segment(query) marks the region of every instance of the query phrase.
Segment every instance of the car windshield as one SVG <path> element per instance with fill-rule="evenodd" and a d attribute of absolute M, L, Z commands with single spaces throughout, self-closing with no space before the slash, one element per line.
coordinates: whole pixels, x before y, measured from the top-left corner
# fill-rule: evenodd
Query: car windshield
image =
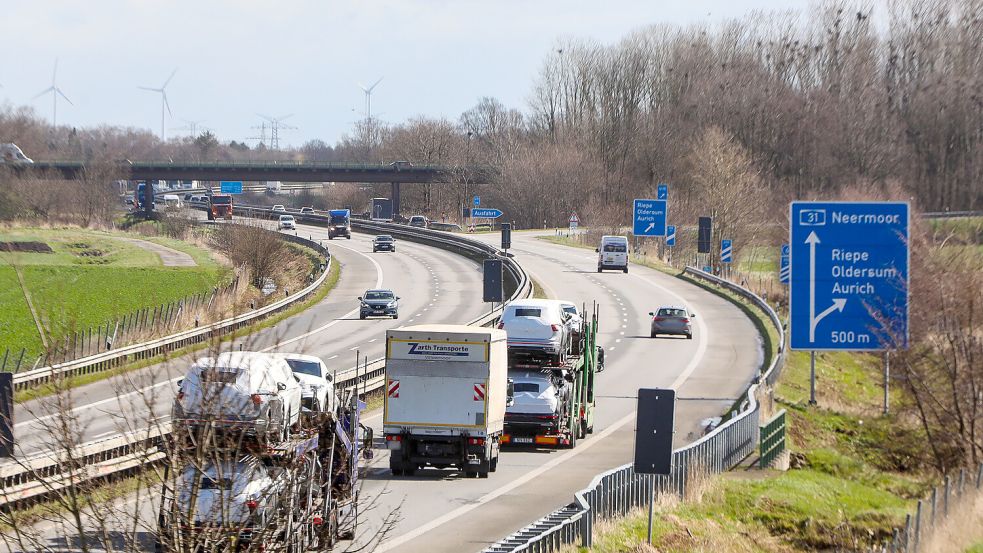
<path fill-rule="evenodd" d="M 282 221 L 293 221 L 295 217 L 291 216 L 281 216 L 280 219 Z"/>
<path fill-rule="evenodd" d="M 330 223 L 333 224 L 346 224 L 347 222 L 347 218 L 346 216 L 338 215 L 332 215 L 330 219 Z"/>
<path fill-rule="evenodd" d="M 540 388 L 538 383 L 522 383 L 518 382 L 514 384 L 513 389 L 515 393 L 523 392 L 540 393 Z"/>
<path fill-rule="evenodd" d="M 318 377 L 322 376 L 319 363 L 311 361 L 298 359 L 287 359 L 287 363 L 295 373 L 310 375 Z"/>
<path fill-rule="evenodd" d="M 367 300 L 384 300 L 393 298 L 393 294 L 390 292 L 370 291 L 365 294 L 364 298 Z"/>
<path fill-rule="evenodd" d="M 660 308 L 657 315 L 661 317 L 670 317 L 683 318 L 687 317 L 687 313 L 684 309 L 668 308 Z"/>
<path fill-rule="evenodd" d="M 603 251 L 606 252 L 621 253 L 626 252 L 626 244 L 616 244 L 610 243 L 605 245 Z"/>
<path fill-rule="evenodd" d="M 515 317 L 540 317 L 542 313 L 542 310 L 538 308 L 527 308 L 517 307 L 515 310 Z"/>
<path fill-rule="evenodd" d="M 208 476 L 203 476 L 201 482 L 200 488 L 204 490 L 211 490 L 215 489 L 230 490 L 232 489 L 232 478 L 215 478 Z"/>
<path fill-rule="evenodd" d="M 381 235 L 376 238 L 376 241 L 381 242 L 392 242 L 393 240 L 394 239 L 390 236 L 386 235 Z"/>

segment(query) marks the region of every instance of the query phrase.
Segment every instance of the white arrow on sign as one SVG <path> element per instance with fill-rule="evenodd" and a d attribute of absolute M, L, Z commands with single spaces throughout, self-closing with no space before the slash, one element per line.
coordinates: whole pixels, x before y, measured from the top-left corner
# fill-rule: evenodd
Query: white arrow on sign
<path fill-rule="evenodd" d="M 648 227 L 642 232 L 645 233 L 646 233 L 653 229 L 655 225 L 654 221 L 653 223 L 649 223 Z"/>
<path fill-rule="evenodd" d="M 834 311 L 843 312 L 847 301 L 845 298 L 833 299 L 833 305 L 825 310 L 817 316 L 815 313 L 815 289 L 816 247 L 820 242 L 819 238 L 813 230 L 804 242 L 810 245 L 810 342 L 815 342 L 815 330 L 819 322 Z"/>

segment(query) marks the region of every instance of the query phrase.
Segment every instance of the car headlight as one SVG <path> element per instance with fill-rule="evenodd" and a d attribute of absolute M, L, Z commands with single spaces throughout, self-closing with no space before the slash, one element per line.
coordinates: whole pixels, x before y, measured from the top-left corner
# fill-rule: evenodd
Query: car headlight
<path fill-rule="evenodd" d="M 394 301 L 387 304 L 387 307 L 391 308 L 396 307 L 397 303 Z"/>

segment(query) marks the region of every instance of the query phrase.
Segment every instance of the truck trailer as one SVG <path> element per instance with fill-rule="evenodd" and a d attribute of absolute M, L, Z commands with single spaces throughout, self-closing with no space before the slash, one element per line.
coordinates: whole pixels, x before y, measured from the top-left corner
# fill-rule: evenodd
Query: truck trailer
<path fill-rule="evenodd" d="M 581 355 L 568 357 L 562 365 L 548 364 L 525 355 L 509 355 L 509 375 L 514 381 L 516 400 L 509 408 L 505 416 L 502 444 L 574 448 L 578 440 L 593 432 L 595 399 L 594 389 L 599 357 L 602 351 L 597 343 L 598 313 L 596 305 L 591 318 L 582 322 L 582 328 L 577 334 L 581 343 L 573 349 Z M 528 393 L 530 401 L 519 395 Z"/>
<path fill-rule="evenodd" d="M 201 551 L 328 551 L 338 540 L 353 539 L 357 523 L 359 462 L 362 456 L 371 457 L 371 430 L 360 423 L 360 413 L 366 406 L 352 389 L 342 394 L 335 412 L 308 413 L 302 425 L 282 442 L 273 444 L 215 430 L 205 425 L 190 433 L 175 433 L 167 449 L 155 547 L 155 553 Z"/>
<path fill-rule="evenodd" d="M 384 432 L 390 455 L 390 468 L 394 476 L 411 475 L 425 467 L 441 469 L 455 467 L 469 477 L 486 477 L 497 469 L 508 391 L 506 334 L 503 330 L 455 325 L 418 325 L 387 331 L 386 369 L 387 391 L 384 400 Z"/>

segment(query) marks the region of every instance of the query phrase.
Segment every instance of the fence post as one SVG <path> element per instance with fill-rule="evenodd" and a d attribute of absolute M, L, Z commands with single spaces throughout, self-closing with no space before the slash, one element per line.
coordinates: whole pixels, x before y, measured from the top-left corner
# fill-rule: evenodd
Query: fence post
<path fill-rule="evenodd" d="M 915 525 L 915 535 L 914 552 L 917 553 L 920 543 L 921 522 L 922 506 L 922 500 L 919 500 L 917 504 L 916 510 Z"/>
<path fill-rule="evenodd" d="M 930 520 L 933 527 L 934 527 L 936 523 L 937 505 L 937 495 L 938 487 L 933 485 L 931 496 L 931 518 Z"/>
<path fill-rule="evenodd" d="M 978 468 L 976 486 L 977 490 L 981 489 L 981 484 L 983 484 L 983 462 L 981 462 Z"/>
<path fill-rule="evenodd" d="M 943 506 L 944 512 L 944 516 L 948 518 L 949 512 L 949 504 L 950 484 L 950 480 L 948 474 L 944 478 Z"/>
<path fill-rule="evenodd" d="M 965 468 L 960 468 L 959 480 L 958 487 L 958 494 L 960 497 L 963 495 L 965 486 Z"/>
<path fill-rule="evenodd" d="M 911 513 L 906 514 L 904 537 L 904 552 L 909 553 L 910 552 L 911 532 Z"/>
<path fill-rule="evenodd" d="M 7 348 L 4 355 L 2 365 L 0 365 L 0 372 L 2 372 L 6 369 L 7 361 L 10 352 L 9 348 Z"/>
<path fill-rule="evenodd" d="M 18 372 L 22 362 L 26 353 L 26 348 L 22 348 L 21 352 L 14 370 L 15 373 Z M 981 468 L 983 468 L 983 465 L 981 465 Z"/>

